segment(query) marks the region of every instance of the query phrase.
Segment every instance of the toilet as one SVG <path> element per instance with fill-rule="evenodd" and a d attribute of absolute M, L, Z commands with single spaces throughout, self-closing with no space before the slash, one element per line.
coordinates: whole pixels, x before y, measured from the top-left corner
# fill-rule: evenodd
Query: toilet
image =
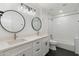
<path fill-rule="evenodd" d="M 56 51 L 57 41 L 53 40 L 50 40 L 50 49 Z"/>
<path fill-rule="evenodd" d="M 50 49 L 56 51 L 57 41 L 54 40 L 53 35 L 54 34 L 50 34 L 50 43 L 49 41 L 50 45 Z"/>

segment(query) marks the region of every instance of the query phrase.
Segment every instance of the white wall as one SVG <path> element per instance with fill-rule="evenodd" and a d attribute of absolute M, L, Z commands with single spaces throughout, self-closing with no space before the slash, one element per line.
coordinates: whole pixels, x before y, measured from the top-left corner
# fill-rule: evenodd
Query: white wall
<path fill-rule="evenodd" d="M 31 26 L 31 22 L 33 17 L 37 16 L 41 18 L 42 22 L 42 30 L 41 28 L 40 33 L 45 33 L 49 30 L 47 30 L 48 24 L 47 25 L 47 20 L 46 16 L 47 18 L 46 14 L 43 13 L 41 8 L 36 5 L 34 6 L 33 7 L 37 9 L 35 10 L 37 11 L 35 16 L 32 16 L 25 13 L 23 13 L 19 11 L 18 10 L 18 6 L 21 4 L 14 3 L 10 4 L 12 3 L 5 3 L 3 4 L 4 3 L 0 4 L 0 9 L 1 11 L 10 10 L 15 10 L 19 12 L 24 16 L 26 21 L 26 25 L 23 31 L 22 31 L 18 33 L 17 34 L 18 37 L 22 37 L 30 35 L 35 33 L 37 32 L 33 30 Z M 3 29 L 2 28 L 0 25 L 0 40 L 12 39 L 13 38 L 13 34 L 11 33 L 9 33 Z M 27 4 L 30 5 L 32 7 L 32 4 Z M 36 6 L 37 6 L 38 7 L 36 7 Z"/>
<path fill-rule="evenodd" d="M 69 50 L 72 50 L 73 52 L 74 48 L 74 41 L 75 37 L 79 37 L 79 24 L 78 19 L 79 21 L 79 15 L 78 14 L 76 15 L 67 16 L 56 18 L 57 19 L 53 19 L 51 20 L 53 21 L 49 20 L 49 33 L 52 34 L 53 34 L 53 36 L 54 40 L 55 40 L 59 43 L 64 44 L 59 46 L 63 46 L 64 47 L 61 47 Z M 65 46 L 66 44 L 66 48 Z M 71 46 L 71 47 L 70 48 L 70 46 Z"/>

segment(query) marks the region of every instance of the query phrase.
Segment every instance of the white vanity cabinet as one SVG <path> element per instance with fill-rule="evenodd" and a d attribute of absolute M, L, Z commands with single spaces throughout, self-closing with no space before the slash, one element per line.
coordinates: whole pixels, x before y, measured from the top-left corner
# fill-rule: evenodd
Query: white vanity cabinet
<path fill-rule="evenodd" d="M 11 46 L 8 48 L 2 51 L 0 51 L 0 56 L 42 56 L 46 55 L 49 50 L 49 41 L 48 36 L 44 36 L 46 37 L 40 37 L 33 40 L 34 41 L 25 42 L 23 43 L 22 41 L 22 44 L 18 44 L 18 45 Z M 30 40 L 30 39 L 29 38 L 29 40 Z"/>

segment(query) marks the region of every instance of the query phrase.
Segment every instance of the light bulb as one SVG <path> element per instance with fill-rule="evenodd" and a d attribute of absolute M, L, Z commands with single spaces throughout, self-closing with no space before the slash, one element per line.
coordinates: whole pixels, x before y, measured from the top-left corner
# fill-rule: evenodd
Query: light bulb
<path fill-rule="evenodd" d="M 60 10 L 59 13 L 62 13 L 63 11 L 64 10 Z"/>

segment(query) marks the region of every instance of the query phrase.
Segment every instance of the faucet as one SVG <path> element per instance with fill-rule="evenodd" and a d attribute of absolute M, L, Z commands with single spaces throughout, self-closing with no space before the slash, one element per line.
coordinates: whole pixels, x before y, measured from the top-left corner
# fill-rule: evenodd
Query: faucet
<path fill-rule="evenodd" d="M 16 33 L 14 33 L 14 40 L 16 40 Z"/>
<path fill-rule="evenodd" d="M 37 33 L 37 36 L 39 36 L 39 30 Z"/>

